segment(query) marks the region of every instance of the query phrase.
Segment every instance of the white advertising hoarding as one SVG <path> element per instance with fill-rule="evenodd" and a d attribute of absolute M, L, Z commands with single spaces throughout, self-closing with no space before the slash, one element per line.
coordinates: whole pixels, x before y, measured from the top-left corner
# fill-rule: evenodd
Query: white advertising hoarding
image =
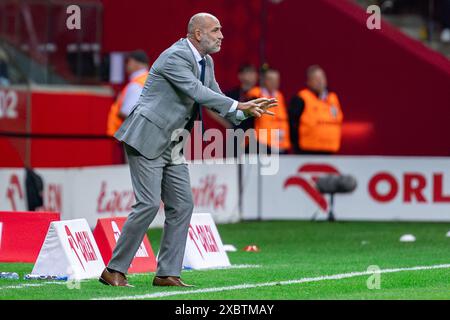
<path fill-rule="evenodd" d="M 245 165 L 243 176 L 247 177 L 244 181 L 243 206 L 243 219 L 258 219 L 258 207 L 260 207 L 260 217 L 264 219 L 309 219 L 317 213 L 319 218 L 325 218 L 328 210 L 328 196 L 321 195 L 314 187 L 314 179 L 328 173 L 350 174 L 356 178 L 357 186 L 354 192 L 335 196 L 335 215 L 338 220 L 393 220 L 416 221 L 450 221 L 450 159 L 439 157 L 372 157 L 332 156 L 328 157 L 304 156 L 280 156 L 279 171 L 274 175 L 263 175 L 258 178 L 256 165 Z M 259 205 L 256 196 L 259 184 L 261 192 L 261 201 Z"/>
<path fill-rule="evenodd" d="M 258 167 L 252 163 L 243 165 L 242 183 L 243 187 L 242 202 L 243 206 L 242 215 L 243 219 L 309 219 L 316 214 L 318 219 L 325 219 L 328 208 L 328 196 L 321 195 L 314 187 L 314 179 L 326 173 L 350 174 L 357 179 L 357 189 L 350 194 L 335 195 L 335 215 L 338 220 L 375 220 L 450 221 L 450 158 L 438 157 L 412 157 L 314 156 L 280 156 L 273 172 L 267 169 L 265 175 L 258 176 Z M 44 203 L 43 210 L 61 212 L 61 220 L 85 218 L 93 229 L 98 218 L 126 216 L 131 212 L 134 199 L 128 165 L 108 166 L 64 169 L 36 169 L 37 173 L 41 174 L 44 180 Z M 234 164 L 190 164 L 190 176 L 195 207 L 193 212 L 210 212 L 216 223 L 236 222 L 240 220 L 239 208 L 238 167 Z M 0 210 L 11 211 L 26 211 L 25 171 L 22 169 L 0 168 Z M 162 227 L 164 220 L 164 213 L 162 207 L 151 227 Z"/>
<path fill-rule="evenodd" d="M 131 212 L 135 200 L 131 182 L 129 167 L 124 165 L 63 169 L 51 169 L 41 168 L 35 170 L 44 179 L 44 205 L 40 210 L 61 212 L 61 220 L 85 218 L 92 229 L 99 218 L 126 216 Z M 219 165 L 215 164 L 190 164 L 190 175 L 194 204 L 194 212 L 210 212 L 217 223 L 224 223 L 235 222 L 239 220 L 238 196 L 238 173 L 236 164 Z M 0 210 L 11 211 L 27 211 L 25 181 L 25 169 L 0 169 Z M 162 227 L 164 222 L 164 216 L 163 203 L 151 227 Z"/>

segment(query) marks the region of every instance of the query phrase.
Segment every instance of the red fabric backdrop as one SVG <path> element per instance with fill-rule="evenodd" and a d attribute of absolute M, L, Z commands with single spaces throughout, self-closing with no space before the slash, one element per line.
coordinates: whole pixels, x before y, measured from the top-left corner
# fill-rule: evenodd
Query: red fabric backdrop
<path fill-rule="evenodd" d="M 308 65 L 318 63 L 324 67 L 328 75 L 330 87 L 339 94 L 345 114 L 345 121 L 342 154 L 412 155 L 450 155 L 450 126 L 446 124 L 450 119 L 450 62 L 438 53 L 433 52 L 418 42 L 409 39 L 389 25 L 382 24 L 382 30 L 367 30 L 366 25 L 367 13 L 348 0 L 284 0 L 277 4 L 268 1 L 268 17 L 266 47 L 267 62 L 280 69 L 282 77 L 282 90 L 289 99 L 304 83 L 304 72 Z M 154 60 L 159 53 L 185 34 L 187 21 L 192 14 L 202 11 L 212 12 L 221 20 L 225 37 L 221 52 L 215 55 L 216 74 L 223 90 L 237 84 L 236 74 L 239 64 L 246 61 L 259 63 L 262 0 L 219 0 L 215 1 L 203 0 L 189 1 L 171 0 L 159 1 L 129 0 L 118 5 L 116 0 L 104 0 L 104 20 L 103 47 L 106 52 L 144 48 Z"/>
<path fill-rule="evenodd" d="M 308 65 L 319 64 L 326 70 L 331 88 L 338 93 L 345 115 L 343 140 L 341 154 L 380 155 L 415 155 L 450 156 L 450 62 L 446 58 L 404 35 L 384 22 L 381 30 L 368 30 L 366 26 L 367 13 L 348 0 L 284 0 L 279 3 L 267 1 L 267 17 L 264 55 L 267 62 L 281 71 L 283 92 L 288 100 L 304 85 L 304 72 Z M 214 55 L 217 77 L 223 91 L 237 85 L 236 73 L 239 65 L 244 62 L 260 63 L 261 40 L 264 33 L 261 16 L 264 0 L 194 0 L 168 0 L 162 1 L 130 0 L 124 1 L 104 0 L 102 49 L 104 53 L 144 48 L 153 60 L 165 49 L 186 34 L 186 27 L 189 17 L 196 12 L 205 11 L 216 15 L 221 21 L 225 38 L 221 52 Z M 105 133 L 106 117 L 113 98 L 63 93 L 49 94 L 35 91 L 32 95 L 32 133 L 101 134 Z M 34 139 L 32 147 L 32 166 L 68 166 L 110 164 L 114 162 L 112 140 L 62 140 Z M 23 140 L 0 137 L 0 166 L 22 166 L 25 147 Z M 12 125 L 19 131 L 23 131 L 23 103 L 19 107 L 19 119 Z M 0 130 L 11 130 L 11 121 L 3 118 L 0 122 Z M 211 119 L 207 119 L 207 126 L 219 126 Z M 19 96 L 21 102 L 27 98 Z"/>

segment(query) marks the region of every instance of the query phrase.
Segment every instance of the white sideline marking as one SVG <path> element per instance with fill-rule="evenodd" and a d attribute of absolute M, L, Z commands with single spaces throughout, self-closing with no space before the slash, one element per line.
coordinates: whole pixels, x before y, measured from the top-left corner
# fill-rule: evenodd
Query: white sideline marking
<path fill-rule="evenodd" d="M 184 272 L 201 271 L 222 270 L 237 269 L 254 268 L 258 268 L 262 267 L 261 265 L 245 264 L 240 264 L 236 265 L 232 265 L 227 267 L 218 267 L 203 269 L 193 270 L 195 269 L 183 269 L 183 274 Z M 132 278 L 140 276 L 148 276 L 146 275 L 154 274 L 154 272 L 152 273 L 143 273 L 133 274 L 127 275 L 128 278 Z"/>
<path fill-rule="evenodd" d="M 214 267 L 203 269 L 199 269 L 194 271 L 203 271 L 218 270 L 224 270 L 235 269 L 254 268 L 259 268 L 262 266 L 260 265 L 245 264 L 242 264 L 238 265 L 234 265 L 223 267 Z M 195 270 L 193 269 L 190 269 L 186 270 L 182 270 L 185 271 L 193 271 Z"/>
<path fill-rule="evenodd" d="M 0 290 L 9 289 L 18 289 L 30 287 L 38 287 L 43 286 L 49 284 L 66 284 L 66 281 L 48 281 L 50 282 L 37 283 L 21 284 L 8 286 L 4 286 L 0 287 Z"/>
<path fill-rule="evenodd" d="M 417 271 L 421 270 L 444 269 L 450 268 L 450 264 L 439 264 L 441 265 L 420 266 L 401 268 L 383 269 L 378 272 L 369 271 L 355 272 L 314 277 L 303 278 L 299 279 L 282 281 L 248 284 L 244 284 L 222 287 L 216 287 L 201 289 L 195 289 L 179 291 L 158 292 L 149 294 L 129 296 L 96 298 L 92 300 L 120 300 L 143 299 L 159 298 L 163 297 L 179 295 L 186 295 L 200 293 L 218 292 L 256 288 L 261 287 L 267 287 L 279 285 L 287 285 L 294 284 L 315 282 L 329 280 L 337 280 L 367 275 L 372 275 L 375 273 L 393 273 L 405 271 Z"/>
<path fill-rule="evenodd" d="M 6 286 L 0 286 L 0 290 L 9 289 L 20 289 L 30 287 L 39 287 L 44 286 L 50 284 L 65 284 L 68 282 L 64 281 L 45 281 L 47 282 L 38 283 L 34 283 L 22 284 Z M 262 265 L 242 264 L 240 265 L 234 265 L 227 267 L 207 268 L 209 269 L 195 270 L 196 271 L 200 271 L 221 270 L 233 269 L 256 268 L 260 268 L 261 266 Z M 138 274 L 132 274 L 127 276 L 128 278 L 132 278 L 140 276 L 147 276 L 153 273 L 142 273 Z M 189 272 L 194 270 L 183 270 L 183 272 Z M 85 281 L 87 280 L 82 280 Z"/>

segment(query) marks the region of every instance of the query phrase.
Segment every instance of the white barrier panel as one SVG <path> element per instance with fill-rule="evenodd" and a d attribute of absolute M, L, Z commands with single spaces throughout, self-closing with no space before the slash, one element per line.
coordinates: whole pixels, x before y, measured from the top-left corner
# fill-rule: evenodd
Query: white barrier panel
<path fill-rule="evenodd" d="M 75 169 L 69 172 L 73 186 L 71 209 L 71 218 L 86 218 L 90 226 L 94 227 L 98 218 L 121 216 L 127 216 L 131 211 L 135 200 L 128 166 L 106 166 L 102 167 Z M 215 221 L 222 223 L 238 221 L 239 217 L 238 205 L 237 172 L 237 166 L 233 165 L 190 165 L 190 176 L 194 202 L 194 211 L 211 211 Z M 160 209 L 151 227 L 162 227 L 164 223 L 164 212 L 162 202 Z"/>
<path fill-rule="evenodd" d="M 119 217 L 126 216 L 132 211 L 131 206 L 135 203 L 128 166 L 121 165 L 119 166 L 87 167 L 70 170 L 71 182 L 73 186 L 73 192 L 71 202 L 71 218 L 85 218 L 93 229 L 94 228 L 98 218 Z"/>
<path fill-rule="evenodd" d="M 40 209 L 41 211 L 56 212 L 61 212 L 70 213 L 70 199 L 71 193 L 69 189 L 71 185 L 70 183 L 67 169 L 37 169 L 36 172 L 44 177 L 43 195 L 44 205 Z M 25 181 L 25 169 L 0 169 L 0 211 L 27 211 L 27 205 Z M 71 218 L 67 214 L 66 219 Z"/>
<path fill-rule="evenodd" d="M 61 212 L 61 220 L 85 218 L 93 229 L 98 219 L 102 218 L 127 216 L 131 211 L 135 200 L 128 165 L 117 165 L 115 166 L 105 166 L 63 169 L 36 169 L 36 172 L 42 176 L 44 181 L 44 205 L 40 210 Z M 238 193 L 238 178 L 237 165 L 212 165 L 190 164 L 190 175 L 194 204 L 194 211 L 204 211 L 211 212 L 215 221 L 219 223 L 235 222 L 239 220 Z M 24 169 L 0 169 L 0 210 L 13 211 L 22 211 L 27 209 L 26 201 L 25 174 Z M 151 227 L 162 227 L 164 223 L 164 211 L 161 202 L 161 207 Z"/>
<path fill-rule="evenodd" d="M 51 169 L 43 168 L 41 169 L 35 169 L 36 173 L 42 176 L 44 184 L 43 189 L 43 206 L 40 210 L 51 212 L 61 212 L 61 220 L 68 220 L 73 219 L 72 212 L 72 199 L 74 192 L 72 181 L 72 177 L 70 173 L 72 169 Z"/>
<path fill-rule="evenodd" d="M 202 269 L 218 267 L 227 267 L 231 265 L 224 249 L 223 244 L 215 224 L 210 214 L 206 213 L 197 213 L 192 215 L 191 222 L 189 228 L 184 258 L 183 262 L 183 266 L 187 268 L 198 269 Z"/>
<path fill-rule="evenodd" d="M 309 219 L 317 212 L 319 218 L 324 218 L 327 210 L 327 199 L 313 190 L 313 179 L 331 170 L 344 174 L 352 174 L 357 179 L 358 187 L 351 195 L 336 195 L 335 211 L 337 219 L 350 220 L 383 220 L 450 221 L 450 159 L 442 157 L 395 157 L 333 156 L 327 157 L 305 156 L 280 156 L 278 165 L 279 171 L 274 175 L 263 175 L 258 179 L 256 165 L 244 165 L 243 180 L 243 218 L 250 219 L 258 217 L 258 188 L 261 188 L 261 208 L 260 213 L 264 219 Z M 61 211 L 61 219 L 85 218 L 93 229 L 98 218 L 124 216 L 130 213 L 134 199 L 128 165 L 115 166 L 91 167 L 78 169 L 36 169 L 44 178 L 44 210 L 49 211 Z M 191 164 L 190 168 L 191 182 L 195 205 L 194 212 L 211 212 L 214 220 L 219 223 L 239 221 L 237 165 L 219 165 Z M 0 169 L 0 210 L 17 211 L 26 209 L 26 194 L 23 169 Z M 151 227 L 162 227 L 164 219 L 164 213 L 161 209 Z"/>
<path fill-rule="evenodd" d="M 103 260 L 91 231 L 85 219 L 77 219 L 75 220 L 52 222 L 50 226 L 43 245 L 33 269 L 32 274 L 36 275 L 59 276 L 66 276 L 72 279 L 81 279 L 98 278 L 105 267 Z"/>
<path fill-rule="evenodd" d="M 224 223 L 237 222 L 239 219 L 239 199 L 238 176 L 238 168 L 236 164 L 191 164 L 189 166 L 191 183 L 194 202 L 194 212 L 209 212 L 216 223 Z"/>
<path fill-rule="evenodd" d="M 326 198 L 312 188 L 314 178 L 330 172 L 354 175 L 358 184 L 356 189 L 352 194 L 335 195 L 335 214 L 337 219 L 344 220 L 393 220 L 416 221 L 450 221 L 450 162 L 448 158 L 414 157 L 358 157 L 336 156 L 331 157 L 299 156 L 281 156 L 279 166 L 279 172 L 275 175 L 260 176 L 262 194 L 261 201 L 261 214 L 263 219 L 310 219 L 316 212 L 323 219 L 328 209 Z M 250 219 L 258 217 L 258 205 L 256 195 L 258 180 L 256 173 L 256 166 L 246 165 L 244 169 L 243 218 Z"/>

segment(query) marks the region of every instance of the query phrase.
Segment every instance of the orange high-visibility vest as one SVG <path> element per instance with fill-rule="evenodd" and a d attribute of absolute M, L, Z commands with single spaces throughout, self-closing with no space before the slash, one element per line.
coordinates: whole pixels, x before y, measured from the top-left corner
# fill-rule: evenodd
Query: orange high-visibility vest
<path fill-rule="evenodd" d="M 332 152 L 336 152 L 340 149 L 341 133 L 341 128 L 343 120 L 343 115 L 337 95 L 331 92 L 327 94 L 326 100 L 322 100 L 309 89 L 305 89 L 298 92 L 298 96 L 303 99 L 305 105 L 304 110 L 299 119 L 299 147 L 303 150 Z"/>
<path fill-rule="evenodd" d="M 269 98 L 276 98 L 278 101 L 278 106 L 268 109 L 276 114 L 273 116 L 265 114 L 259 118 L 255 118 L 255 124 L 256 138 L 259 142 L 267 145 L 272 148 L 275 147 L 282 150 L 288 150 L 291 146 L 289 132 L 289 122 L 284 97 L 280 91 L 276 91 L 275 96 L 269 96 L 268 92 L 258 87 L 254 87 L 246 94 L 250 98 L 258 98 L 262 97 Z M 271 129 L 279 129 L 279 137 L 272 137 Z M 259 131 L 261 129 L 267 129 L 267 135 Z"/>
<path fill-rule="evenodd" d="M 110 111 L 108 115 L 107 126 L 107 135 L 113 136 L 120 127 L 123 122 L 123 119 L 119 115 L 125 95 L 129 85 L 132 83 L 136 83 L 142 87 L 144 86 L 148 74 L 149 73 L 145 72 L 131 79 L 129 83 L 123 88 L 115 102 L 111 105 Z"/>

